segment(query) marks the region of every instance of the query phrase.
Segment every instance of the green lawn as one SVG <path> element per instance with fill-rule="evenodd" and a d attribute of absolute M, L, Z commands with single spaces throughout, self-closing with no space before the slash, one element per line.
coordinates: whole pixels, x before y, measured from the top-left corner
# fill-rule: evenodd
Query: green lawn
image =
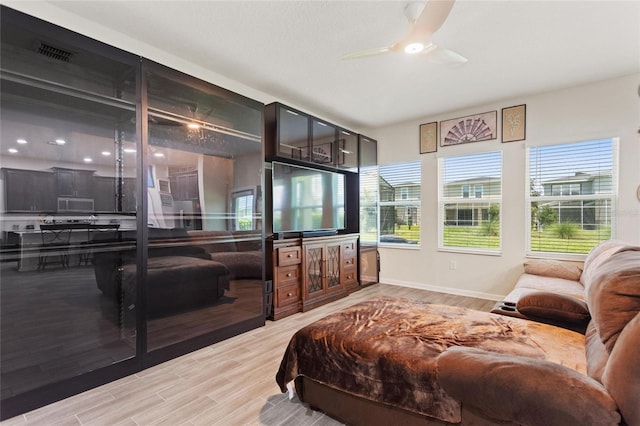
<path fill-rule="evenodd" d="M 610 238 L 611 233 L 608 227 L 595 230 L 578 230 L 572 238 L 568 239 L 564 239 L 557 237 L 551 229 L 540 232 L 536 231 L 532 231 L 531 238 L 531 250 L 543 252 L 557 252 L 586 254 L 599 242 Z"/>
<path fill-rule="evenodd" d="M 610 238 L 610 229 L 604 227 L 598 230 L 588 231 L 579 229 L 571 239 L 564 239 L 557 237 L 551 227 L 543 232 L 532 231 L 531 240 L 531 251 L 538 252 L 553 252 L 586 254 L 599 242 Z M 498 249 L 500 241 L 499 236 L 488 236 L 482 235 L 482 227 L 444 226 L 444 247 L 453 247 L 484 248 Z M 412 243 L 419 243 L 420 226 L 413 226 L 409 230 L 407 225 L 396 225 L 394 236 L 403 238 Z"/>
<path fill-rule="evenodd" d="M 482 228 L 478 226 L 476 227 L 450 226 L 444 226 L 444 237 L 443 239 L 445 247 L 458 247 L 481 248 L 489 248 L 496 249 L 500 247 L 500 241 L 499 236 L 488 236 L 482 235 Z"/>

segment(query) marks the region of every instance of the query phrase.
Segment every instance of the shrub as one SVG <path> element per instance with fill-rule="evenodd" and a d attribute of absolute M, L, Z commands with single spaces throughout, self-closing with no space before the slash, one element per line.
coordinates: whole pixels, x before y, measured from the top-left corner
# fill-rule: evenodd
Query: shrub
<path fill-rule="evenodd" d="M 578 227 L 575 223 L 567 222 L 563 222 L 555 225 L 553 231 L 555 235 L 559 238 L 566 239 L 571 239 L 575 237 L 578 233 Z"/>

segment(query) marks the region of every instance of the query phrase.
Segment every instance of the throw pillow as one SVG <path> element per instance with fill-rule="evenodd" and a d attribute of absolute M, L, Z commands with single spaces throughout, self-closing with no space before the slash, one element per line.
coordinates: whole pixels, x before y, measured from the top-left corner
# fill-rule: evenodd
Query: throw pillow
<path fill-rule="evenodd" d="M 590 314 L 586 303 L 583 301 L 571 296 L 563 294 L 537 291 L 525 295 L 518 300 L 516 307 L 518 311 L 527 316 L 546 318 L 554 320 L 563 321 L 574 323 L 582 323 L 590 320 Z"/>
<path fill-rule="evenodd" d="M 525 262 L 524 265 L 525 273 L 542 276 L 550 277 L 563 278 L 568 280 L 579 281 L 582 272 L 581 268 L 571 263 L 547 259 L 532 259 Z"/>

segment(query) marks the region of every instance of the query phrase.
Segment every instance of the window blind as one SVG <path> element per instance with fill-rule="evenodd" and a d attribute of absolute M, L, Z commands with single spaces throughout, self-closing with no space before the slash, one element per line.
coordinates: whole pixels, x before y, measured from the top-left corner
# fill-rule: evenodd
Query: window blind
<path fill-rule="evenodd" d="M 502 175 L 502 151 L 494 151 L 468 155 L 439 158 L 439 248 L 495 252 L 501 249 L 501 221 Z"/>
<path fill-rule="evenodd" d="M 380 221 L 379 228 L 380 232 L 379 243 L 402 244 L 419 244 L 420 238 L 421 215 L 420 211 L 421 193 L 421 165 L 419 161 L 379 166 L 379 177 Z"/>
<path fill-rule="evenodd" d="M 528 148 L 528 189 L 528 248 L 528 252 L 567 253 L 587 254 L 598 242 L 611 238 L 613 221 L 612 206 L 617 190 L 617 145 L 614 139 L 603 139 L 591 141 Z"/>

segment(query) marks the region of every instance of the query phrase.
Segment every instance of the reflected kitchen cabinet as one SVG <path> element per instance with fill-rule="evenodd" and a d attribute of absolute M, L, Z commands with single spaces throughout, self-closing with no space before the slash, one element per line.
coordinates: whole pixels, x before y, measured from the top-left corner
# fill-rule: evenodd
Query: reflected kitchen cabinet
<path fill-rule="evenodd" d="M 57 181 L 57 193 L 59 197 L 93 198 L 94 191 L 93 184 L 93 171 L 85 170 L 68 169 L 60 168 L 54 168 Z"/>
<path fill-rule="evenodd" d="M 48 172 L 36 171 L 30 170 L 8 169 L 2 169 L 5 186 L 4 190 L 6 203 L 5 208 L 7 212 L 51 212 L 56 210 L 56 193 L 55 186 L 56 182 L 54 173 Z"/>

